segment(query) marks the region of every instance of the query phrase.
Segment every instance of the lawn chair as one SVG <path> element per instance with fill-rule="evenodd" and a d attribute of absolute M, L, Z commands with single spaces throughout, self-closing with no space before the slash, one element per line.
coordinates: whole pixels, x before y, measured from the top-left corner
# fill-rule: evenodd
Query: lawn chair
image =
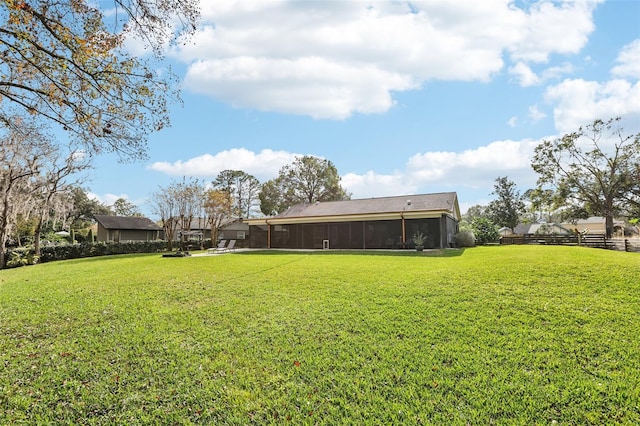
<path fill-rule="evenodd" d="M 224 251 L 226 248 L 226 240 L 221 240 L 216 247 L 214 247 L 207 249 L 207 253 L 214 253 L 220 251 Z"/>
<path fill-rule="evenodd" d="M 235 248 L 236 240 L 230 240 L 228 245 L 225 249 L 225 251 L 235 251 Z"/>

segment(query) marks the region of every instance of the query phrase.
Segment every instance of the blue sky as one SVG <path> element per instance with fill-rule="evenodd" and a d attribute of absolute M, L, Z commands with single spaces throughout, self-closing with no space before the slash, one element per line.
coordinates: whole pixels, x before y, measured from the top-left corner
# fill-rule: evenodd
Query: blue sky
<path fill-rule="evenodd" d="M 264 182 L 276 176 L 281 166 L 291 163 L 296 155 L 313 155 L 333 161 L 342 178 L 342 185 L 356 198 L 452 191 L 458 192 L 461 209 L 490 202 L 495 178 L 507 175 L 523 191 L 534 186 L 536 178 L 529 165 L 533 150 L 541 140 L 554 138 L 599 118 L 622 116 L 625 132 L 640 132 L 640 0 L 552 2 L 493 0 L 446 1 L 249 1 L 203 0 L 203 25 L 188 44 L 170 50 L 167 60 L 182 78 L 182 105 L 172 105 L 172 127 L 150 136 L 148 162 L 122 165 L 110 156 L 100 156 L 86 186 L 95 197 L 108 204 L 124 196 L 153 218 L 148 200 L 157 189 L 185 176 L 210 182 L 224 169 L 244 170 Z"/>

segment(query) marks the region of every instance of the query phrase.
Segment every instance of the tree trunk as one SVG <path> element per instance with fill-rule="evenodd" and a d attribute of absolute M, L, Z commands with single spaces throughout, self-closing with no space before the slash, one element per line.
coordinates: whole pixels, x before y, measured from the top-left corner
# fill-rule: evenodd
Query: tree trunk
<path fill-rule="evenodd" d="M 605 235 L 608 240 L 612 237 L 614 228 L 613 217 L 610 212 L 605 217 Z"/>
<path fill-rule="evenodd" d="M 34 233 L 34 253 L 39 259 L 40 253 L 40 249 L 41 243 L 40 245 L 41 230 L 41 226 L 37 226 Z"/>

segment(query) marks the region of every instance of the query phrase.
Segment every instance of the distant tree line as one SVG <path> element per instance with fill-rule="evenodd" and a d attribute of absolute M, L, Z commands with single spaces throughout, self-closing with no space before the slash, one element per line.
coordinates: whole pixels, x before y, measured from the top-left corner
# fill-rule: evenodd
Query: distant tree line
<path fill-rule="evenodd" d="M 461 227 L 473 231 L 479 244 L 498 240 L 498 228 L 503 227 L 514 230 L 518 223 L 561 222 L 573 222 L 593 216 L 604 216 L 606 237 L 611 238 L 614 228 L 614 218 L 625 218 L 632 223 L 638 223 L 640 216 L 640 133 L 627 135 L 619 124 L 620 118 L 606 120 L 596 120 L 591 124 L 551 141 L 544 141 L 536 147 L 531 166 L 538 175 L 537 186 L 520 193 L 515 184 L 505 176 L 496 178 L 493 194 L 497 197 L 486 206 L 477 205 L 470 208 L 464 216 Z"/>
<path fill-rule="evenodd" d="M 183 231 L 180 235 L 176 233 L 186 230 L 190 230 L 195 220 L 205 220 L 198 225 L 210 227 L 213 242 L 217 239 L 217 232 L 222 224 L 256 216 L 277 214 L 296 204 L 349 199 L 350 195 L 340 184 L 340 177 L 336 168 L 331 161 L 312 156 L 299 156 L 290 164 L 283 167 L 276 178 L 263 183 L 253 176 L 241 170 L 222 170 L 212 182 L 184 178 L 180 181 L 174 181 L 165 187 L 161 187 L 152 195 L 150 203 L 154 212 L 160 219 L 170 250 L 175 240 L 182 242 L 189 237 Z"/>

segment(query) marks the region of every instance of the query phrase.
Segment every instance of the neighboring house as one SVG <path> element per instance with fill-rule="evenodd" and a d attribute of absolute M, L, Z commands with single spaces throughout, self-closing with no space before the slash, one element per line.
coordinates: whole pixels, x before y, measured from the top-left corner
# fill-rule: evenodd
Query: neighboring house
<path fill-rule="evenodd" d="M 277 216 L 243 220 L 249 227 L 250 247 L 273 248 L 308 249 L 330 248 L 341 249 L 391 249 L 413 247 L 412 236 L 418 231 L 428 236 L 424 248 L 443 248 L 452 246 L 454 237 L 458 230 L 460 211 L 456 192 L 412 195 L 303 204 L 295 205 Z"/>
<path fill-rule="evenodd" d="M 185 240 L 201 241 L 211 238 L 211 229 L 209 223 L 206 218 L 194 217 L 191 221 L 190 225 L 190 229 L 186 230 L 182 229 L 179 224 L 174 234 L 174 240 L 179 241 L 182 234 L 185 236 Z"/>
<path fill-rule="evenodd" d="M 237 240 L 237 244 L 241 246 L 247 244 L 243 244 L 244 240 L 248 239 L 249 235 L 249 231 L 250 227 L 248 223 L 241 221 L 236 220 L 223 225 L 220 227 L 220 231 L 218 235 L 218 239 L 220 240 L 224 239 L 229 240 Z"/>
<path fill-rule="evenodd" d="M 590 218 L 577 220 L 575 224 L 567 222 L 558 224 L 554 223 L 518 224 L 514 229 L 513 234 L 509 228 L 500 228 L 500 235 L 505 236 L 531 234 L 568 234 L 577 232 L 582 234 L 597 235 L 604 235 L 606 231 L 605 217 L 588 217 Z M 624 235 L 626 230 L 624 221 L 618 220 L 614 220 L 614 234 Z"/>
<path fill-rule="evenodd" d="M 606 234 L 606 222 L 604 217 L 588 217 L 590 218 L 577 220 L 575 224 L 571 223 L 563 223 L 563 226 L 567 227 L 573 231 L 579 232 L 583 234 Z M 614 219 L 614 234 L 624 232 L 624 221 Z"/>
<path fill-rule="evenodd" d="M 163 229 L 147 217 L 131 217 L 104 215 L 94 215 L 97 222 L 97 241 L 104 242 L 121 242 L 144 241 L 152 241 L 160 239 L 160 233 Z"/>

